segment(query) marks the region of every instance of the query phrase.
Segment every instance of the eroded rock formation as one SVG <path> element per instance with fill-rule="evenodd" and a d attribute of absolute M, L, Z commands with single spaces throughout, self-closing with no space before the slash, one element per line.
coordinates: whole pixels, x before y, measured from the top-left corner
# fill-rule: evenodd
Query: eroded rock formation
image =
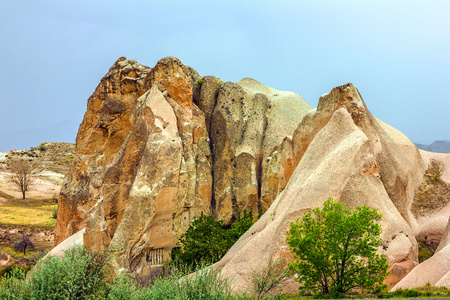
<path fill-rule="evenodd" d="M 260 193 L 264 180 L 262 163 L 277 144 L 294 131 L 303 116 L 311 107 L 298 95 L 269 88 L 251 79 L 245 79 L 237 83 L 224 83 L 213 77 L 200 77 L 195 70 L 182 64 L 177 58 L 162 58 L 153 69 L 122 58 L 115 63 L 88 101 L 88 109 L 78 134 L 76 155 L 60 196 L 59 216 L 56 232 L 56 244 L 85 227 L 84 242 L 90 250 L 98 250 L 105 246 L 122 249 L 116 261 L 118 268 L 127 268 L 139 274 L 147 274 L 151 266 L 169 259 L 170 252 L 179 237 L 188 227 L 193 218 L 203 213 L 231 222 L 240 210 L 253 207 L 255 215 L 260 207 Z"/>
<path fill-rule="evenodd" d="M 395 290 L 400 288 L 409 289 L 424 286 L 428 284 L 450 288 L 450 259 L 449 261 L 450 253 L 450 218 L 448 218 L 448 222 L 442 239 L 434 255 L 430 258 L 420 264 L 395 285 L 392 290 Z"/>
<path fill-rule="evenodd" d="M 238 211 L 247 208 L 252 208 L 255 215 L 260 208 L 265 212 L 278 194 L 273 194 L 260 204 L 262 188 L 270 185 L 269 178 L 264 176 L 266 166 L 265 162 L 276 146 L 286 137 L 292 134 L 303 117 L 311 108 L 300 96 L 294 93 L 278 91 L 263 85 L 252 79 L 246 78 L 236 83 L 226 82 L 219 89 L 214 110 L 212 110 L 210 132 L 212 144 L 213 159 L 214 191 L 213 203 L 217 217 L 227 222 L 231 221 Z M 210 97 L 200 98 L 200 106 L 210 107 L 207 103 L 211 103 Z M 207 93 L 211 95 L 216 93 Z"/>
<path fill-rule="evenodd" d="M 251 270 L 265 267 L 271 262 L 291 257 L 285 239 L 289 223 L 314 207 L 320 206 L 328 197 L 333 197 L 353 209 L 357 206 L 365 205 L 378 209 L 384 216 L 382 222 L 384 246 L 379 250 L 387 255 L 391 273 L 387 283 L 392 286 L 417 265 L 417 244 L 412 226 L 414 220 L 409 209 L 416 189 L 420 185 L 425 166 L 418 150 L 404 135 L 373 117 L 366 107 L 358 91 L 350 83 L 336 88 L 320 98 L 318 108 L 305 116 L 295 132 L 292 140 L 285 139 L 270 158 L 268 163 L 271 167 L 267 169 L 274 181 L 288 182 L 283 191 L 259 221 L 235 244 L 221 261 L 215 265 L 226 275 L 232 278 L 236 289 L 248 289 L 251 284 Z M 290 177 L 289 172 L 295 169 Z"/>
<path fill-rule="evenodd" d="M 162 58 L 153 69 L 122 57 L 112 66 L 88 101 L 88 108 L 79 130 L 75 157 L 60 194 L 58 217 L 55 239 L 56 245 L 76 233 L 82 232 L 84 245 L 93 250 L 110 247 L 116 251 L 114 262 L 118 269 L 128 269 L 142 276 L 147 276 L 153 267 L 169 259 L 171 250 L 196 216 L 204 213 L 232 223 L 241 209 L 252 208 L 255 216 L 259 209 L 266 213 L 237 243 L 217 265 L 228 276 L 234 278 L 235 288 L 249 287 L 251 270 L 262 267 L 281 258 L 291 258 L 285 240 L 285 233 L 291 221 L 330 197 L 334 197 L 351 208 L 364 205 L 376 208 L 384 215 L 382 223 L 384 244 L 380 251 L 387 255 L 391 273 L 387 283 L 392 287 L 417 265 L 417 222 L 411 211 L 414 193 L 422 182 L 427 163 L 416 148 L 403 134 L 372 116 L 356 88 L 349 84 L 338 87 L 320 98 L 317 109 L 312 109 L 298 94 L 274 90 L 248 77 L 236 83 L 222 81 L 212 76 L 203 77 L 174 57 Z"/>
<path fill-rule="evenodd" d="M 103 185 L 106 165 L 112 161 L 127 137 L 131 127 L 129 117 L 132 109 L 138 97 L 142 95 L 147 89 L 144 80 L 151 69 L 134 61 L 121 57 L 114 64 L 103 78 L 93 94 L 88 100 L 87 110 L 78 132 L 76 142 L 76 153 L 59 197 L 58 216 L 55 234 L 55 244 L 57 244 L 86 226 L 86 213 L 97 201 Z"/>

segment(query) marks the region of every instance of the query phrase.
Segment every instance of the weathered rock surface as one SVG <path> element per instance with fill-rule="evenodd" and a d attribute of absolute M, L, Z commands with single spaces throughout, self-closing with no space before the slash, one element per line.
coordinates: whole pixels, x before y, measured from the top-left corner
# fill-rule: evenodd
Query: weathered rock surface
<path fill-rule="evenodd" d="M 449 219 L 444 236 L 435 254 L 430 258 L 420 264 L 416 267 L 398 283 L 391 289 L 394 290 L 401 288 L 412 288 L 424 286 L 428 283 L 432 285 L 450 287 L 450 238 L 450 217 Z"/>
<path fill-rule="evenodd" d="M 427 245 L 428 248 L 435 250 L 438 246 L 444 233 L 450 214 L 450 184 L 445 181 L 448 177 L 448 166 L 450 162 L 450 154 L 432 153 L 424 151 L 420 151 L 425 164 L 429 166 L 425 172 L 423 182 L 416 191 L 411 209 L 417 220 L 416 237 L 417 240 Z"/>
<path fill-rule="evenodd" d="M 277 144 L 293 132 L 310 106 L 299 96 L 293 93 L 276 91 L 250 79 L 244 79 L 239 84 L 222 82 L 211 76 L 202 78 L 193 69 L 184 65 L 175 57 L 162 58 L 153 69 L 122 58 L 115 63 L 89 99 L 87 111 L 77 137 L 77 148 L 74 160 L 61 192 L 56 233 L 56 245 L 84 227 L 84 244 L 93 251 L 109 246 L 119 252 L 115 259 L 116 268 L 126 268 L 145 277 L 153 267 L 169 259 L 171 250 L 179 237 L 189 226 L 193 218 L 203 212 L 231 222 L 240 209 L 252 207 L 257 214 L 262 184 L 262 162 Z"/>
<path fill-rule="evenodd" d="M 132 109 L 138 97 L 142 95 L 147 89 L 144 80 L 151 69 L 121 56 L 105 75 L 88 101 L 87 109 L 77 135 L 75 156 L 65 182 L 62 187 L 59 198 L 58 217 L 55 233 L 55 241 L 56 245 L 86 226 L 85 220 L 86 212 L 97 202 L 103 183 L 106 165 L 111 162 L 124 142 L 131 127 L 129 117 Z"/>
<path fill-rule="evenodd" d="M 295 132 L 292 141 L 285 139 L 279 148 L 285 154 L 277 156 L 292 159 L 294 171 L 285 188 L 262 217 L 230 250 L 221 261 L 215 265 L 227 276 L 233 279 L 235 289 L 250 289 L 251 270 L 267 266 L 269 262 L 291 257 L 285 239 L 289 223 L 314 207 L 320 206 L 328 197 L 334 197 L 352 209 L 357 206 L 366 205 L 378 209 L 384 216 L 382 222 L 384 246 L 380 251 L 387 254 L 392 274 L 387 282 L 391 287 L 417 264 L 417 245 L 411 224 L 414 220 L 409 210 L 415 189 L 420 185 L 425 167 L 417 149 L 404 135 L 373 117 L 367 109 L 358 91 L 350 83 L 333 89 L 330 94 L 320 97 L 318 108 L 305 116 Z M 277 159 L 273 154 L 269 160 Z"/>
<path fill-rule="evenodd" d="M 171 229 L 177 237 L 188 227 L 191 220 L 200 210 L 231 222 L 240 210 L 252 207 L 256 216 L 260 203 L 262 185 L 270 186 L 262 175 L 263 162 L 275 146 L 294 131 L 303 116 L 311 107 L 298 95 L 269 88 L 251 79 L 245 79 L 237 83 L 225 83 L 211 76 L 201 78 L 195 70 L 184 65 L 175 57 L 162 58 L 153 69 L 122 58 L 113 65 L 88 101 L 88 108 L 78 134 L 76 155 L 61 193 L 55 243 L 57 244 L 81 228 L 86 227 L 85 243 L 94 250 L 109 245 L 121 221 L 132 193 L 146 195 L 143 189 L 133 192 L 137 180 L 146 181 L 153 191 L 155 183 L 147 182 L 157 179 L 148 175 L 144 178 L 139 177 L 141 165 L 154 164 L 153 176 L 162 176 L 158 170 L 172 164 L 179 167 L 179 175 L 175 174 L 167 168 L 177 195 L 177 204 L 169 209 L 176 217 Z M 151 154 L 146 152 L 149 146 L 158 148 L 167 147 L 165 157 L 162 150 Z M 265 210 L 277 195 L 266 198 Z M 155 155 L 163 155 L 165 159 L 145 158 Z M 158 129 L 169 132 L 156 137 Z M 164 186 L 168 183 L 160 179 L 159 186 Z"/>
<path fill-rule="evenodd" d="M 215 106 L 211 118 L 211 135 L 213 159 L 214 190 L 213 195 L 213 206 L 217 218 L 227 221 L 233 220 L 239 210 L 252 208 L 255 215 L 259 209 L 266 211 L 277 195 L 272 194 L 264 197 L 264 204 L 259 202 L 262 197 L 262 190 L 272 188 L 270 178 L 264 176 L 266 167 L 265 162 L 274 149 L 283 139 L 292 134 L 304 115 L 312 108 L 296 93 L 280 91 L 267 87 L 252 79 L 246 78 L 236 83 L 228 82 L 220 86 Z M 200 107 L 211 107 L 213 92 L 209 91 L 205 97 L 200 99 Z M 214 80 L 207 80 L 207 84 Z"/>
<path fill-rule="evenodd" d="M 192 102 L 192 73 L 175 58 L 164 58 L 150 72 L 147 81 L 152 87 L 137 100 L 129 119 L 132 125 L 126 139 L 114 158 L 106 167 L 104 181 L 98 201 L 86 214 L 87 225 L 84 241 L 89 249 L 96 250 L 109 246 L 120 250 L 115 262 L 118 268 L 125 268 L 144 276 L 150 271 L 151 266 L 160 264 L 170 258 L 170 252 L 179 237 L 188 227 L 192 219 L 202 213 L 211 214 L 211 198 L 212 182 L 210 161 L 209 142 L 203 113 Z"/>

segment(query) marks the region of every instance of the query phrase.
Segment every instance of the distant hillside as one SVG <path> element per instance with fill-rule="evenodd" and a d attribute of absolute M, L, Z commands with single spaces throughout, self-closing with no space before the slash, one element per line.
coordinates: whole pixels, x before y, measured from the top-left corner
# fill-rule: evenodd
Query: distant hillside
<path fill-rule="evenodd" d="M 58 123 L 50 127 L 43 128 L 41 127 L 31 128 L 26 130 L 5 132 L 0 132 L 0 152 L 7 152 L 10 150 L 27 150 L 44 142 L 58 142 L 75 143 L 75 140 L 78 129 L 78 124 L 73 121 L 67 120 Z"/>
<path fill-rule="evenodd" d="M 417 148 L 427 151 L 441 153 L 450 153 L 450 141 L 446 140 L 438 140 L 429 145 L 419 144 L 416 143 Z"/>

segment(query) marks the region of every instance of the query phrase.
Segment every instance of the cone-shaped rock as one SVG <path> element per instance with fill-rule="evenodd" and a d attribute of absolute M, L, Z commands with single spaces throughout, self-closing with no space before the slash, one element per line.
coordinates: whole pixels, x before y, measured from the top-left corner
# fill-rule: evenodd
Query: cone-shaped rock
<path fill-rule="evenodd" d="M 379 249 L 387 255 L 392 274 L 387 283 L 392 286 L 417 264 L 417 245 L 410 223 L 411 219 L 409 209 L 415 189 L 419 186 L 424 169 L 424 165 L 417 149 L 404 135 L 373 117 L 367 109 L 358 91 L 350 83 L 333 89 L 330 93 L 321 97 L 317 110 L 306 115 L 294 134 L 292 141 L 285 139 L 278 148 L 278 154 L 270 157 L 268 165 L 278 166 L 279 180 L 286 182 L 289 176 L 289 181 L 284 189 L 260 220 L 237 242 L 216 266 L 234 281 L 234 288 L 247 289 L 251 286 L 251 270 L 264 268 L 272 261 L 291 257 L 286 241 L 286 232 L 291 222 L 313 208 L 319 206 L 329 197 L 333 197 L 353 209 L 358 206 L 366 205 L 379 210 L 383 215 L 382 225 L 385 250 Z M 295 168 L 292 176 L 286 175 L 286 170 Z M 274 164 L 271 160 L 282 159 L 283 163 Z M 267 169 L 273 174 L 277 174 L 273 167 Z"/>

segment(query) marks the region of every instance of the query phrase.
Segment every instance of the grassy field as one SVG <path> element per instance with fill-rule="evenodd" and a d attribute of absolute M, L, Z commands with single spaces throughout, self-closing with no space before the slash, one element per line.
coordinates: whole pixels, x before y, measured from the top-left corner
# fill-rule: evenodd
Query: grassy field
<path fill-rule="evenodd" d="M 50 227 L 54 227 L 56 223 L 56 219 L 53 218 L 53 212 L 57 207 L 56 203 L 48 205 L 30 206 L 0 206 L 0 224 L 11 225 L 26 225 L 35 226 Z"/>

